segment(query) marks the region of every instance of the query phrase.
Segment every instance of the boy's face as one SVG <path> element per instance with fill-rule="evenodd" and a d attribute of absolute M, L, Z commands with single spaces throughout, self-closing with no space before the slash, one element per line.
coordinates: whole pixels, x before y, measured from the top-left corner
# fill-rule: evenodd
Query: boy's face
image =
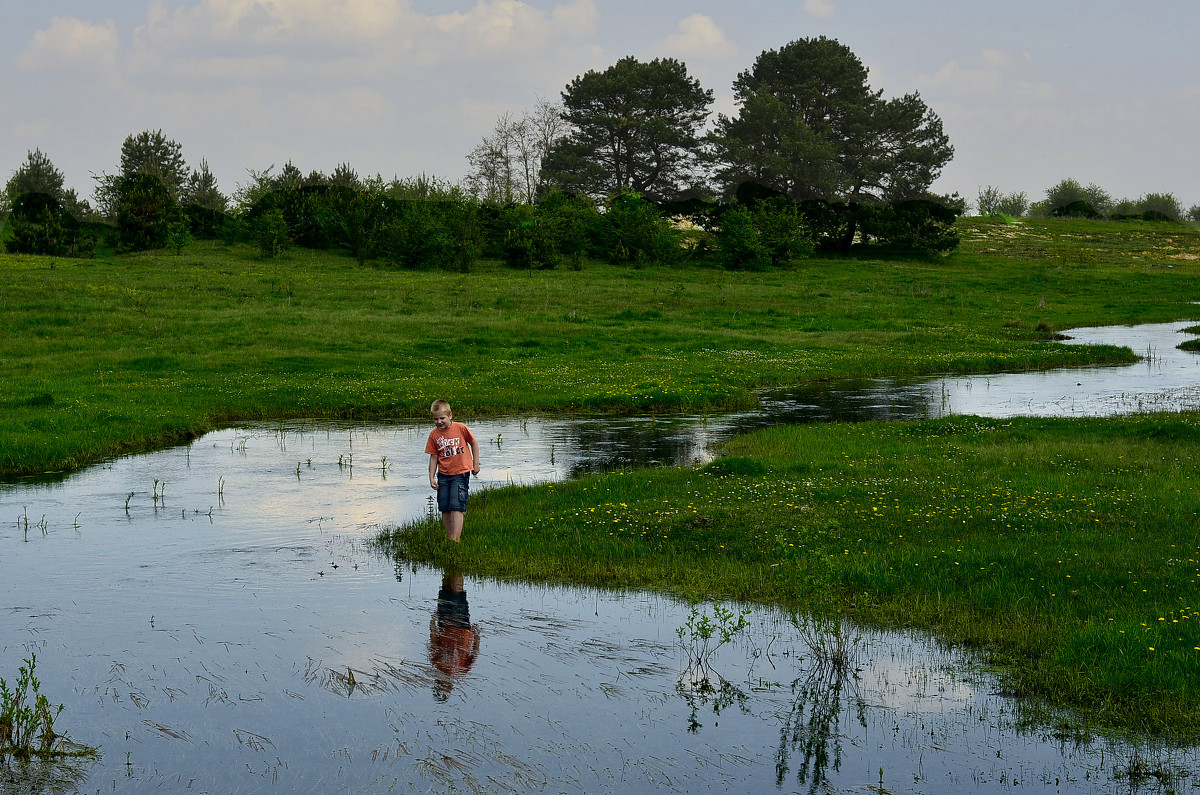
<path fill-rule="evenodd" d="M 432 412 L 432 417 L 436 427 L 440 430 L 444 431 L 448 429 L 452 420 L 452 412 L 447 410 L 445 411 Z"/>

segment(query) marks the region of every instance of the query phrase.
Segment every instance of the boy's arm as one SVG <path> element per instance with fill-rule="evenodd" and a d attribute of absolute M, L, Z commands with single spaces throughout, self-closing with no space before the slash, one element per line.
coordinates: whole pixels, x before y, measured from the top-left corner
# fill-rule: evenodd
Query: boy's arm
<path fill-rule="evenodd" d="M 429 460 L 429 481 L 432 488 L 436 490 L 438 486 L 436 477 L 437 473 L 437 454 L 431 454 Z"/>
<path fill-rule="evenodd" d="M 473 465 L 472 475 L 478 475 L 480 471 L 479 446 L 472 436 L 472 440 L 469 444 L 472 453 Z"/>

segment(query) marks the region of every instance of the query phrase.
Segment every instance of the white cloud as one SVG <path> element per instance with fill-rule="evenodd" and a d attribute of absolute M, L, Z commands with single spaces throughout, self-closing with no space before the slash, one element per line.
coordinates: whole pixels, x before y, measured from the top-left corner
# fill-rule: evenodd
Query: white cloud
<path fill-rule="evenodd" d="M 378 128 L 379 123 L 392 112 L 392 105 L 376 90 L 363 88 L 353 88 L 334 92 L 291 92 L 285 101 L 291 112 L 297 112 L 305 119 L 323 129 L 326 134 L 360 133 L 364 129 Z"/>
<path fill-rule="evenodd" d="M 1057 93 L 1054 87 L 1038 75 L 1033 57 L 1029 53 L 990 49 L 971 59 L 948 61 L 932 75 L 921 78 L 922 90 L 958 97 L 983 98 L 1006 97 L 1020 102 L 1049 103 L 1055 100 Z"/>
<path fill-rule="evenodd" d="M 593 0 L 578 0 L 566 6 L 558 6 L 549 14 L 517 0 L 481 0 L 469 11 L 464 13 L 456 12 L 438 15 L 431 18 L 433 29 L 448 36 L 450 40 L 463 49 L 455 53 L 459 57 L 471 58 L 480 52 L 515 47 L 541 49 L 554 43 L 559 35 L 573 38 L 592 29 L 597 19 L 597 12 Z"/>
<path fill-rule="evenodd" d="M 405 4 L 391 0 L 202 0 L 192 5 L 179 5 L 170 9 L 165 0 L 155 0 L 148 9 L 146 23 L 134 32 L 140 45 L 152 48 L 194 49 L 215 46 L 220 50 L 250 46 L 270 48 L 308 44 L 326 48 L 379 40 L 396 32 L 405 16 L 412 15 Z"/>
<path fill-rule="evenodd" d="M 738 49 L 711 17 L 703 14 L 693 14 L 678 22 L 678 32 L 671 34 L 664 40 L 653 45 L 651 51 L 657 53 L 666 53 L 684 60 L 691 59 L 725 59 L 735 55 Z"/>
<path fill-rule="evenodd" d="M 407 55 L 427 63 L 453 59 L 471 61 L 500 50 L 517 56 L 592 31 L 598 15 L 593 0 L 573 0 L 544 11 L 519 0 L 481 0 L 465 12 L 423 14 L 412 9 L 410 3 L 393 0 L 206 0 L 169 8 L 165 0 L 154 0 L 145 23 L 134 32 L 138 48 L 152 53 L 200 56 L 246 56 L 284 52 L 297 61 L 323 61 L 330 58 L 387 53 L 393 61 L 403 61 Z"/>
<path fill-rule="evenodd" d="M 969 59 L 949 61 L 932 73 L 916 78 L 924 100 L 940 115 L 957 153 L 955 159 L 947 168 L 939 188 L 953 187 L 972 195 L 976 186 L 994 184 L 1006 191 L 1023 190 L 1033 199 L 1041 198 L 1044 189 L 1065 177 L 1097 183 L 1114 195 L 1135 197 L 1146 191 L 1169 190 L 1181 184 L 1194 184 L 1197 168 L 1158 156 L 1161 151 L 1186 151 L 1191 142 L 1187 131 L 1200 124 L 1200 84 L 1170 92 L 1142 90 L 1131 93 L 1094 85 L 1081 89 L 1054 82 L 1041 74 L 1036 59 L 1026 51 L 986 50 Z"/>
<path fill-rule="evenodd" d="M 17 138 L 34 141 L 44 140 L 54 128 L 54 123 L 45 117 L 31 120 L 27 119 L 15 121 L 10 128 L 10 132 Z"/>
<path fill-rule="evenodd" d="M 98 25 L 69 17 L 54 17 L 49 27 L 36 32 L 28 44 L 14 59 L 15 66 L 23 71 L 54 70 L 78 71 L 95 75 L 110 75 L 115 71 L 120 48 L 120 42 L 115 23 L 110 20 Z"/>
<path fill-rule="evenodd" d="M 600 17 L 595 0 L 478 0 L 460 12 L 430 13 L 414 9 L 411 0 L 151 0 L 144 13 L 118 30 L 119 23 L 59 17 L 29 37 L 13 64 L 28 73 L 29 90 L 20 110 L 27 122 L 19 131 L 10 125 L 3 139 L 21 145 L 26 141 L 79 153 L 86 170 L 110 168 L 111 152 L 123 136 L 141 129 L 161 129 L 181 142 L 190 163 L 206 156 L 225 190 L 230 191 L 246 170 L 292 159 L 303 168 L 329 169 L 346 159 L 362 171 L 461 173 L 466 153 L 502 111 L 520 112 L 542 95 L 554 100 L 565 81 L 601 56 L 593 40 Z M 54 119 L 55 107 L 69 96 L 73 107 L 96 122 L 89 128 L 96 143 L 74 143 L 78 130 L 30 125 L 33 119 Z M 102 75 L 110 78 L 81 94 L 79 76 Z"/>
<path fill-rule="evenodd" d="M 803 6 L 805 13 L 814 18 L 819 19 L 826 19 L 832 16 L 836 10 L 832 0 L 805 0 Z"/>

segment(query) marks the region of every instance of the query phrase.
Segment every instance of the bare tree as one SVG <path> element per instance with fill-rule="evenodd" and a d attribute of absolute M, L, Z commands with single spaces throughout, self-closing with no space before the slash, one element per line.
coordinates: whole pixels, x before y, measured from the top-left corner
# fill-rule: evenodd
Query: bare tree
<path fill-rule="evenodd" d="M 540 99 L 531 110 L 526 110 L 518 120 L 507 111 L 497 119 L 491 135 L 485 137 L 467 156 L 471 169 L 465 181 L 467 187 L 479 200 L 494 204 L 533 203 L 537 198 L 542 163 L 552 147 L 566 132 L 566 123 L 562 120 L 560 106 Z"/>
<path fill-rule="evenodd" d="M 497 119 L 491 135 L 486 137 L 467 155 L 471 169 L 465 181 L 469 189 L 480 200 L 488 203 L 506 205 L 518 200 L 517 167 L 517 141 L 524 133 L 521 123 L 513 120 L 511 113 L 505 112 Z"/>

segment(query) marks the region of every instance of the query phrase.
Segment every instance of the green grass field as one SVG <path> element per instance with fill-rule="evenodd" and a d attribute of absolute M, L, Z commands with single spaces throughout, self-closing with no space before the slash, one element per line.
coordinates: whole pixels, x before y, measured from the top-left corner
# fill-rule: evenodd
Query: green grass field
<path fill-rule="evenodd" d="M 486 262 L 468 274 L 380 270 L 331 252 L 295 251 L 280 261 L 263 261 L 252 249 L 197 242 L 178 257 L 157 253 L 76 261 L 0 256 L 0 378 L 0 474 L 9 477 L 77 468 L 124 451 L 153 447 L 239 420 L 294 417 L 423 418 L 433 397 L 449 397 L 459 417 L 540 412 L 664 412 L 750 405 L 753 388 L 841 377 L 986 372 L 1133 360 L 1127 349 L 1059 345 L 1053 333 L 1072 326 L 1165 321 L 1194 317 L 1200 294 L 1200 231 L 1184 225 L 1046 220 L 1009 225 L 970 218 L 959 225 L 964 245 L 951 257 L 933 260 L 814 259 L 791 271 L 744 274 L 699 267 L 634 269 L 589 262 L 583 271 L 514 272 Z M 617 473 L 539 488 L 503 489 L 476 497 L 461 547 L 448 548 L 435 525 L 423 522 L 386 537 L 385 544 L 417 561 L 452 562 L 475 574 L 665 589 L 846 613 L 865 623 L 930 629 L 947 641 L 977 647 L 1003 671 L 1013 692 L 1079 710 L 1080 719 L 1099 726 L 1200 737 L 1200 692 L 1193 686 L 1200 654 L 1195 450 L 1199 418 L 1174 416 L 1077 421 L 952 419 L 891 425 L 825 425 L 775 429 L 740 438 L 714 467 Z"/>
<path fill-rule="evenodd" d="M 424 416 L 433 397 L 450 396 L 461 416 L 538 411 L 657 412 L 750 405 L 752 388 L 840 377 L 1000 371 L 1128 360 L 1130 352 L 1049 344 L 1050 331 L 1076 325 L 1161 321 L 1187 317 L 1200 294 L 1194 275 L 1200 243 L 1196 229 L 1179 225 L 1044 221 L 1011 226 L 972 219 L 962 223 L 963 247 L 950 258 L 931 261 L 815 259 L 794 270 L 749 274 L 695 267 L 635 269 L 591 262 L 583 271 L 516 272 L 485 261 L 468 275 L 364 268 L 338 253 L 294 250 L 283 260 L 262 260 L 254 249 L 199 241 L 176 257 L 162 252 L 80 260 L 0 255 L 0 304 L 5 322 L 0 354 L 0 477 L 69 470 L 130 450 L 160 445 L 238 420 L 295 417 L 391 418 Z"/>

